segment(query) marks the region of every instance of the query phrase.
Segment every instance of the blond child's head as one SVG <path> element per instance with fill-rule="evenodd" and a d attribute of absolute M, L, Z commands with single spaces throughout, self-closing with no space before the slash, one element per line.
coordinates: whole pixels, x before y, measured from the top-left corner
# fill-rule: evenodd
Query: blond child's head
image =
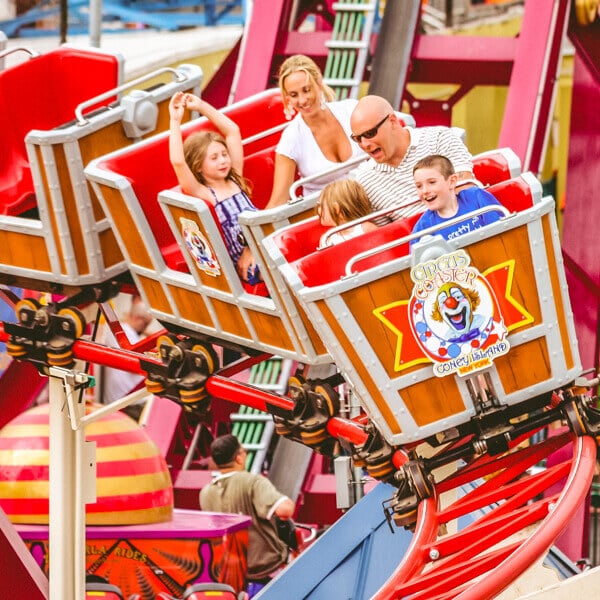
<path fill-rule="evenodd" d="M 351 179 L 341 179 L 333 182 L 327 185 L 321 192 L 317 208 L 321 224 L 327 226 L 335 226 L 352 221 L 372 213 L 373 209 L 368 197 L 363 187 L 358 181 Z"/>

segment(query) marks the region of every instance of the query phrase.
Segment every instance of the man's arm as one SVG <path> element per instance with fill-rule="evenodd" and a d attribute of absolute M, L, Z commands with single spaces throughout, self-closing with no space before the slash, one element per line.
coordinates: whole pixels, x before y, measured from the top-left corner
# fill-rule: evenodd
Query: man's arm
<path fill-rule="evenodd" d="M 478 186 L 478 183 L 472 171 L 461 171 L 457 173 L 458 179 L 455 188 L 458 191 L 468 188 Z"/>
<path fill-rule="evenodd" d="M 291 499 L 286 496 L 282 496 L 273 506 L 268 514 L 267 518 L 272 518 L 270 517 L 276 516 L 284 520 L 291 519 L 295 511 L 295 503 Z"/>

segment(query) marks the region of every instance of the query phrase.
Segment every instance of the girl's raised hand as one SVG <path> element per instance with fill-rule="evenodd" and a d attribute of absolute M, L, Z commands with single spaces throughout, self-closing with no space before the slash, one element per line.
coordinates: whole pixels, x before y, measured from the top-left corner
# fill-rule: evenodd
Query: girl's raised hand
<path fill-rule="evenodd" d="M 182 120 L 185 109 L 185 94 L 182 92 L 176 92 L 172 97 L 169 104 L 169 108 L 170 118 L 180 121 Z"/>
<path fill-rule="evenodd" d="M 184 96 L 185 107 L 189 110 L 193 110 L 200 111 L 204 102 L 197 96 L 193 94 L 189 93 L 185 93 Z"/>

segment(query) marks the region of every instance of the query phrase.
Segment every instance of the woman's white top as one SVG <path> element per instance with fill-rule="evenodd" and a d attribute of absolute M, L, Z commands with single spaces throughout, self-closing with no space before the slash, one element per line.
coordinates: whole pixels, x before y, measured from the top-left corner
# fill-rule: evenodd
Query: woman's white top
<path fill-rule="evenodd" d="M 299 113 L 285 129 L 276 148 L 276 153 L 281 154 L 295 161 L 301 177 L 311 176 L 340 165 L 341 163 L 328 160 L 324 155 L 317 143 L 311 131 Z M 348 138 L 352 148 L 352 154 L 351 158 L 366 155 L 359 145 L 351 140 L 350 116 L 358 101 L 354 99 L 346 99 L 327 103 L 327 106 L 341 125 Z M 319 178 L 314 181 L 307 183 L 303 186 L 305 196 L 314 192 L 319 191 L 329 183 L 347 176 L 355 166 Z"/>

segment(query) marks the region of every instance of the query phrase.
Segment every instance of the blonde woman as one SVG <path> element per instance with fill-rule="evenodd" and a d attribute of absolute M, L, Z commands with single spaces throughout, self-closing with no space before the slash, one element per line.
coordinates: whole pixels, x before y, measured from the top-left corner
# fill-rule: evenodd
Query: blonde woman
<path fill-rule="evenodd" d="M 350 116 L 357 103 L 355 99 L 335 101 L 333 90 L 323 83 L 323 76 L 315 62 L 305 55 L 294 55 L 283 61 L 279 71 L 279 83 L 287 115 L 292 121 L 283 132 L 276 150 L 273 189 L 267 208 L 285 204 L 289 197 L 289 189 L 295 179 L 297 171 L 302 177 L 312 176 L 332 168 L 364 153 L 362 149 L 351 142 Z M 347 176 L 347 171 L 342 171 L 318 179 L 304 186 L 304 195 L 321 190 L 329 182 Z"/>

